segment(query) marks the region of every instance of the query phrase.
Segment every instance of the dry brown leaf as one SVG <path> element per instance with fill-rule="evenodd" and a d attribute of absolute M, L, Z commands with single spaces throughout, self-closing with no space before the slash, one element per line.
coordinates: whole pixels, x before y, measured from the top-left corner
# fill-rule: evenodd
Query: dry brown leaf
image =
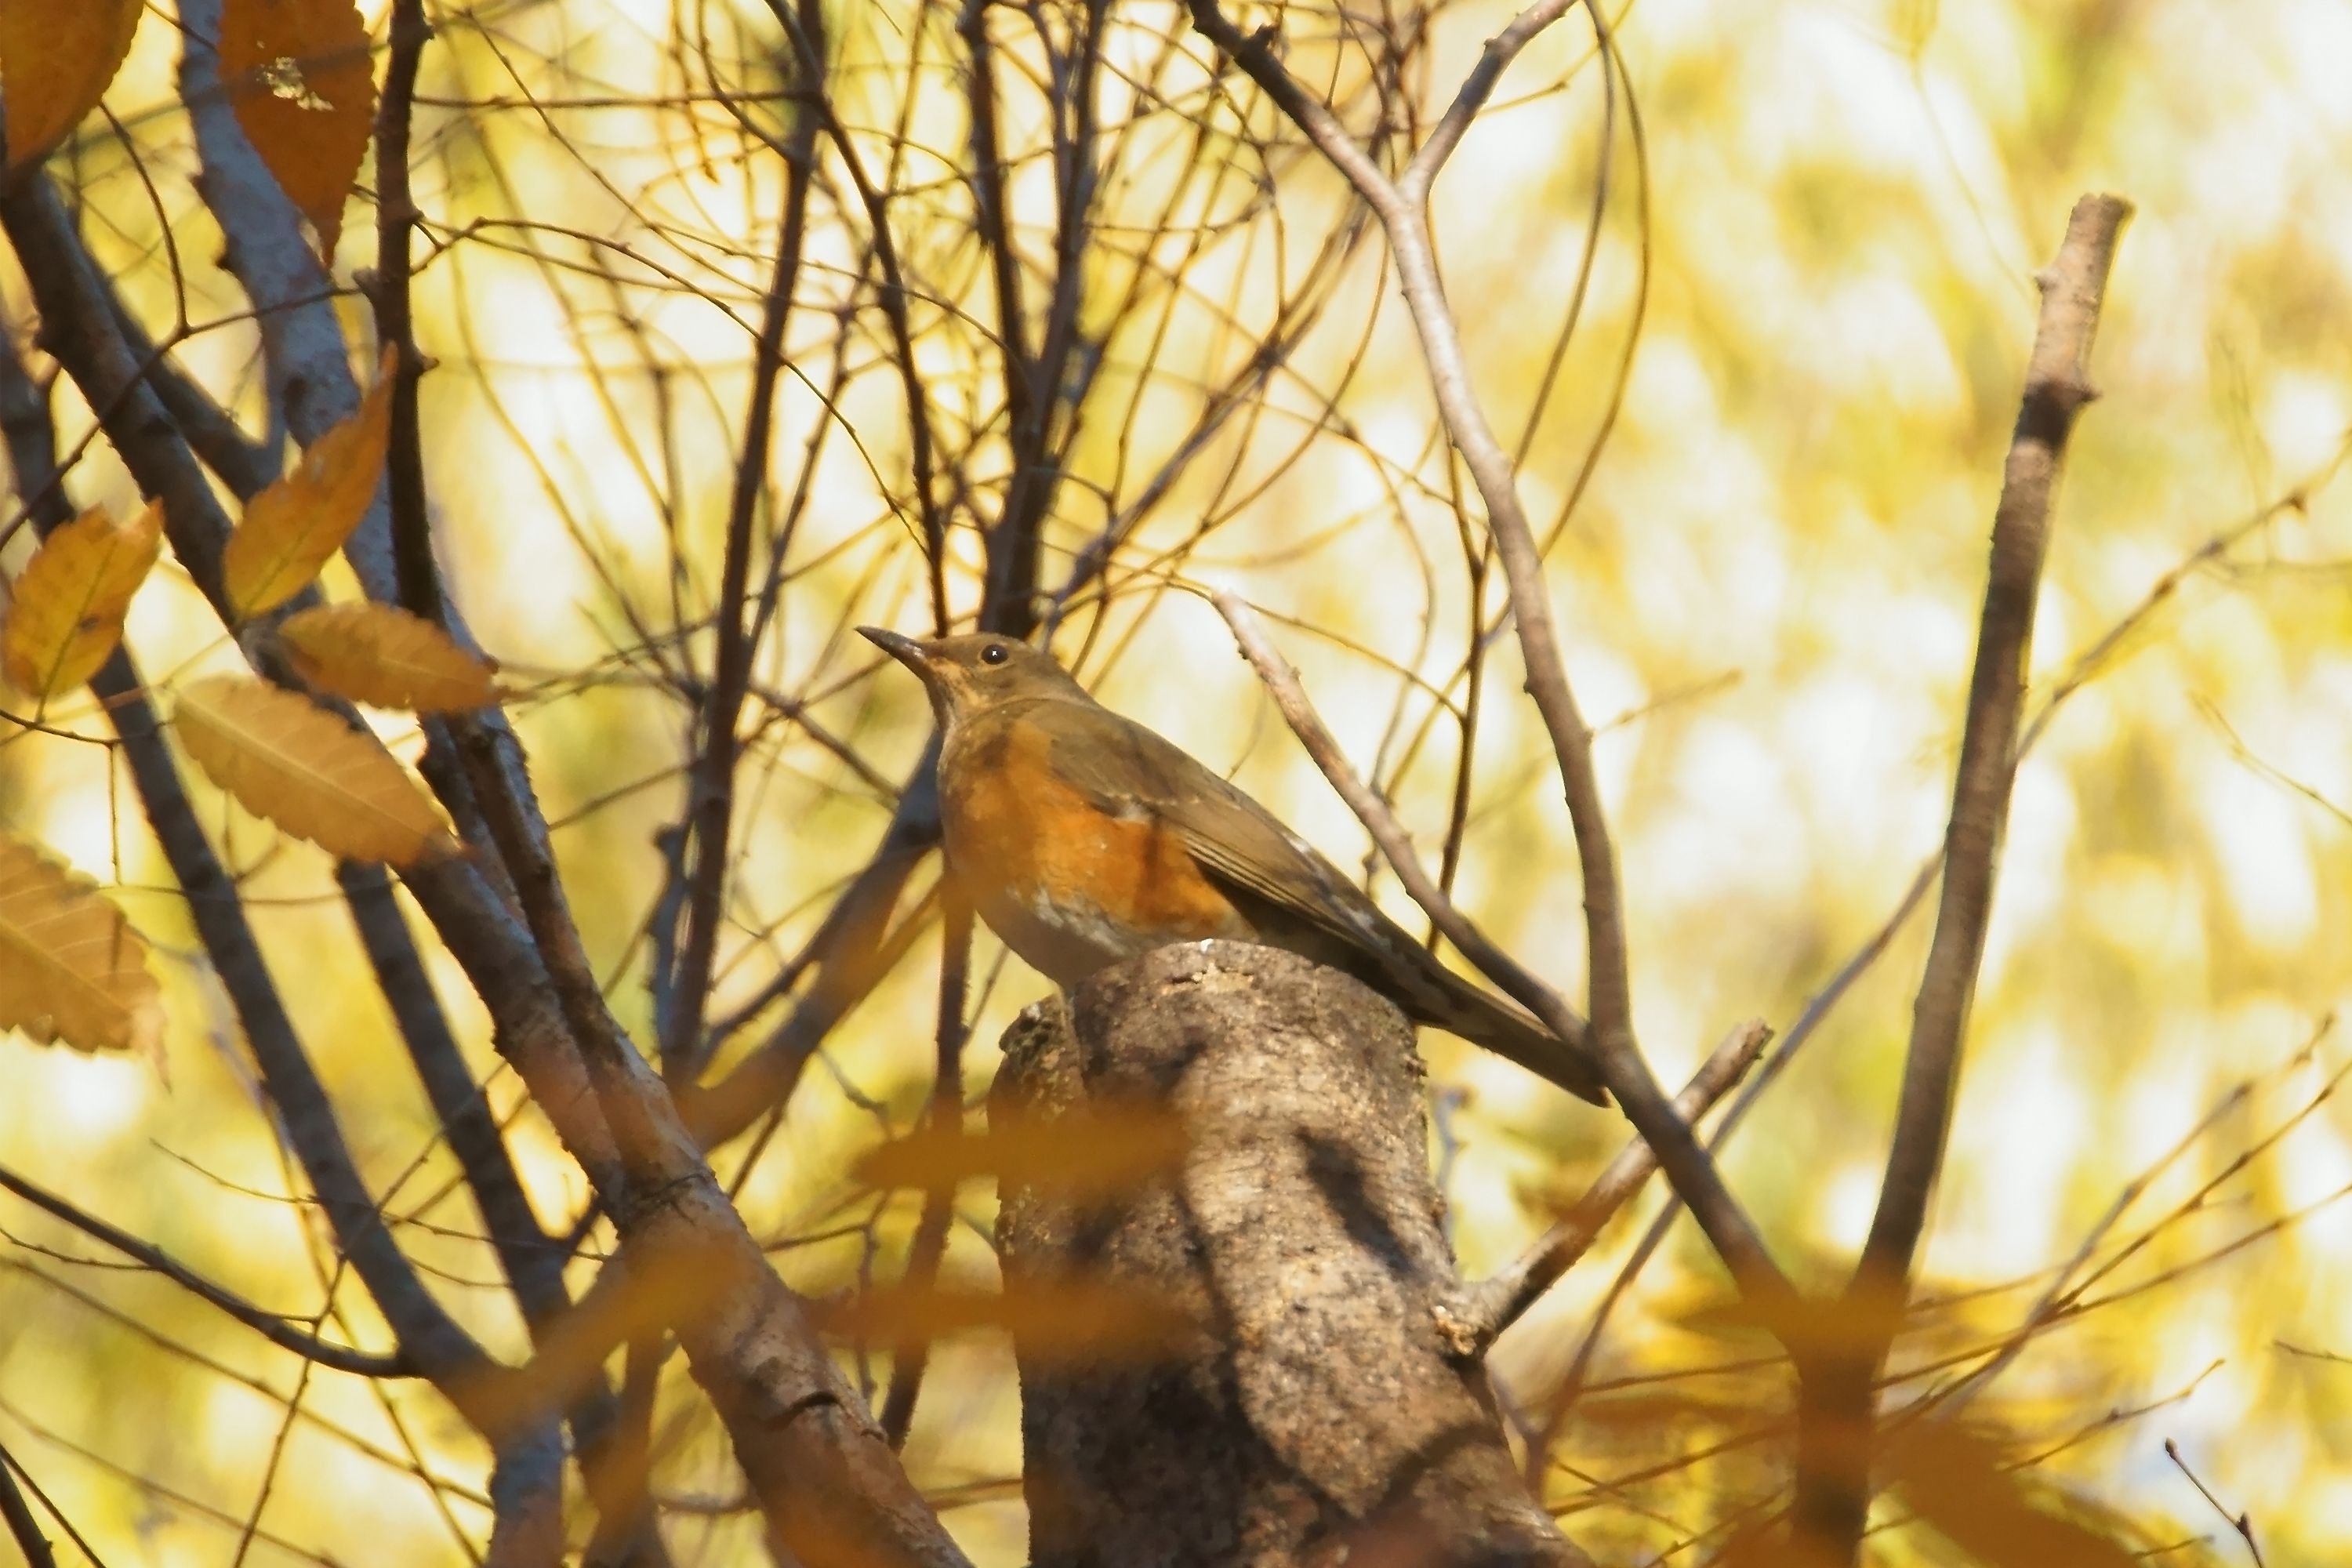
<path fill-rule="evenodd" d="M 49 534 L 18 576 L 5 627 L 0 627 L 0 669 L 8 680 L 39 702 L 89 680 L 119 643 L 131 598 L 159 556 L 161 537 L 161 507 L 152 504 L 129 522 L 118 525 L 98 507 Z"/>
<path fill-rule="evenodd" d="M 989 1176 L 1007 1184 L 1071 1196 L 1114 1194 L 1133 1190 L 1179 1169 L 1193 1140 L 1184 1120 L 1174 1111 L 1152 1106 L 992 1121 L 987 1132 L 927 1128 L 882 1144 L 858 1159 L 855 1177 L 877 1187 L 929 1189 Z"/>
<path fill-rule="evenodd" d="M 221 72 L 241 126 L 282 189 L 317 230 L 321 253 L 331 261 L 339 234 L 343 204 L 361 165 L 371 134 L 374 106 L 369 35 L 351 0 L 224 0 L 218 48 Z"/>
<path fill-rule="evenodd" d="M 152 1053 L 159 1047 L 163 1019 L 158 986 L 146 969 L 144 944 L 117 909 L 83 879 L 52 860 L 37 845 L 0 833 L 0 1031 L 16 1026 L 44 1044 L 57 1039 L 82 1050 L 132 1049 Z"/>
<path fill-rule="evenodd" d="M 394 606 L 376 603 L 317 606 L 290 616 L 280 627 L 280 637 L 298 672 L 312 686 L 355 701 L 421 713 L 482 708 L 498 700 L 493 668 L 488 662 L 465 650 L 433 623 Z"/>
<path fill-rule="evenodd" d="M 9 176 L 43 157 L 95 108 L 128 53 L 142 7 L 141 0 L 7 0 L 0 5 L 0 93 L 5 93 L 5 127 Z"/>
<path fill-rule="evenodd" d="M 2070 1516 L 2070 1506 L 2081 1505 L 2049 1488 L 2036 1487 L 2006 1458 L 2000 1446 L 1984 1434 L 1931 1421 L 1890 1446 L 1881 1463 L 1886 1483 L 1898 1488 L 1916 1512 L 1987 1568 L 2133 1568 L 2137 1556 L 2089 1519 Z"/>
<path fill-rule="evenodd" d="M 885 1341 L 938 1337 L 977 1330 L 1009 1331 L 1036 1355 L 1065 1358 L 1073 1363 L 1149 1363 L 1184 1342 L 1196 1328 L 1179 1306 L 1148 1290 L 1110 1281 L 1011 1281 L 996 1292 L 945 1286 L 926 1289 L 902 1284 L 873 1287 L 851 1298 L 817 1304 L 813 1315 L 821 1330 L 834 1335 Z"/>
<path fill-rule="evenodd" d="M 248 675 L 204 677 L 181 688 L 174 719 L 184 747 L 207 775 L 248 811 L 344 858 L 385 861 L 403 868 L 453 847 L 436 809 L 418 784 L 371 733 L 357 730 L 304 698 Z"/>
<path fill-rule="evenodd" d="M 243 621 L 281 605 L 306 587 L 355 529 L 374 496 L 384 461 L 395 351 L 387 345 L 376 382 L 355 414 L 324 434 L 305 451 L 294 470 L 254 497 L 226 546 L 223 562 L 226 589 L 233 616 Z"/>

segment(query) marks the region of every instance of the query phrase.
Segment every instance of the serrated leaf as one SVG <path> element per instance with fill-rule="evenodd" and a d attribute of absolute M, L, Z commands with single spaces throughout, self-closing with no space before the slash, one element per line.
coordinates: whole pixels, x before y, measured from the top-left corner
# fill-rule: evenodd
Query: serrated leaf
<path fill-rule="evenodd" d="M 384 462 L 395 351 L 387 345 L 377 379 L 356 413 L 321 436 L 304 452 L 295 469 L 254 497 L 226 546 L 223 563 L 226 590 L 234 618 L 246 620 L 285 603 L 309 584 L 355 529 L 373 498 Z"/>
<path fill-rule="evenodd" d="M 332 261 L 343 207 L 370 140 L 374 106 L 369 34 L 351 0 L 224 0 L 218 50 L 221 72 L 239 123 L 286 195 L 316 229 L 322 255 Z"/>
<path fill-rule="evenodd" d="M 354 701 L 418 712 L 461 710 L 490 705 L 498 700 L 493 668 L 463 648 L 434 624 L 396 606 L 374 604 L 315 606 L 289 617 L 280 627 L 281 639 L 295 668 L 310 685 Z"/>
<path fill-rule="evenodd" d="M 152 504 L 128 523 L 118 525 L 96 507 L 48 535 L 17 578 L 5 626 L 0 626 L 0 669 L 9 681 L 38 701 L 87 682 L 119 643 L 131 598 L 159 556 L 161 538 L 160 506 Z"/>
<path fill-rule="evenodd" d="M 174 717 L 182 745 L 208 776 L 247 810 L 342 858 L 406 866 L 454 847 L 428 795 L 373 734 L 358 730 L 302 697 L 250 676 L 230 674 L 204 678 L 182 687 Z"/>
<path fill-rule="evenodd" d="M 41 159 L 95 108 L 129 51 L 142 6 L 140 0 L 7 0 L 0 5 L 0 93 L 5 93 L 5 125 L 9 176 Z"/>
<path fill-rule="evenodd" d="M 157 1048 L 163 1022 L 158 989 L 145 965 L 146 947 L 117 909 L 89 883 L 53 860 L 38 846 L 0 833 L 0 1030 L 16 1027 L 44 1044 L 57 1039 L 83 1051 Z"/>

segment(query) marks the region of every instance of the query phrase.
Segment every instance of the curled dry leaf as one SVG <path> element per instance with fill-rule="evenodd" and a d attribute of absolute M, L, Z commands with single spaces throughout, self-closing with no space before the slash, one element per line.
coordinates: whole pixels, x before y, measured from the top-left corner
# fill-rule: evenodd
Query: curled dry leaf
<path fill-rule="evenodd" d="M 395 349 L 386 346 L 376 382 L 355 414 L 324 434 L 306 449 L 294 470 L 254 497 L 227 543 L 222 564 L 231 615 L 242 621 L 280 605 L 311 583 L 328 560 L 349 538 L 372 502 L 384 463 Z"/>
<path fill-rule="evenodd" d="M 356 7 L 347 0 L 224 0 L 218 46 L 221 71 L 240 125 L 284 192 L 317 231 L 322 254 L 331 259 L 340 230 L 342 208 L 369 142 L 374 103 L 369 35 Z"/>
<path fill-rule="evenodd" d="M 117 909 L 85 880 L 52 860 L 37 845 L 0 833 L 0 1030 L 16 1026 L 44 1044 L 56 1039 L 82 1050 L 132 1049 L 152 1054 L 158 1047 L 163 1021 L 157 985 L 146 969 L 144 944 Z"/>
<path fill-rule="evenodd" d="M 0 669 L 12 683 L 39 701 L 89 681 L 119 643 L 131 598 L 159 556 L 161 537 L 161 507 L 152 503 L 129 523 L 118 525 L 96 507 L 50 534 L 19 574 L 5 627 L 0 627 Z"/>
<path fill-rule="evenodd" d="M 4 91 L 8 175 L 40 159 L 95 108 L 128 53 L 142 7 L 142 0 L 7 0 L 0 5 L 0 91 Z"/>
<path fill-rule="evenodd" d="M 315 606 L 289 616 L 280 628 L 280 637 L 296 670 L 312 686 L 355 701 L 418 712 L 461 710 L 490 705 L 498 700 L 492 666 L 460 647 L 436 625 L 395 606 L 375 604 Z"/>
<path fill-rule="evenodd" d="M 181 689 L 174 719 L 184 748 L 210 778 L 248 811 L 342 858 L 406 866 L 454 847 L 428 795 L 375 737 L 301 697 L 248 675 L 220 675 L 192 681 Z"/>

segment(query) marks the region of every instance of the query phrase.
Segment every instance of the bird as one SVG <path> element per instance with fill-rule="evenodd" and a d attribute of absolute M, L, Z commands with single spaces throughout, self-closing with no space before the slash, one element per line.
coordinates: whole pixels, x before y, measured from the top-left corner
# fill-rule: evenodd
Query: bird
<path fill-rule="evenodd" d="M 921 640 L 877 626 L 857 631 L 915 674 L 927 691 L 940 734 L 936 774 L 949 875 L 980 917 L 1010 951 L 1065 991 L 1116 962 L 1171 943 L 1221 937 L 1283 949 L 1350 974 L 1398 1005 L 1411 1018 L 1485 1047 L 1591 1103 L 1610 1103 L 1584 1044 L 1562 1040 L 1530 1014 L 1454 973 L 1381 911 L 1370 897 L 1255 799 L 1160 735 L 1101 704 L 1047 653 L 1013 637 L 982 632 Z"/>

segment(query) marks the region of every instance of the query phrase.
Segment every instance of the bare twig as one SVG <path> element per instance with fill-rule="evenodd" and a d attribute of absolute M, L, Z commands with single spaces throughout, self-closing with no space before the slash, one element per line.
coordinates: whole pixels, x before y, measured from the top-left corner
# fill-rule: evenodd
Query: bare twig
<path fill-rule="evenodd" d="M 13 1538 L 23 1553 L 26 1568 L 56 1568 L 56 1556 L 16 1482 L 17 1460 L 4 1447 L 0 1447 L 0 1521 L 5 1521 Z"/>
<path fill-rule="evenodd" d="M 1475 481 L 1507 579 L 1530 693 L 1547 729 L 1560 772 L 1582 874 L 1587 931 L 1591 1047 L 1605 1083 L 1646 1141 L 1745 1294 L 1773 1302 L 1793 1301 L 1794 1289 L 1767 1252 L 1748 1218 L 1641 1057 L 1633 1029 L 1629 969 L 1615 856 L 1592 757 L 1591 735 L 1570 690 L 1543 577 L 1541 555 L 1521 505 L 1510 460 L 1490 426 L 1475 390 L 1437 269 L 1427 218 L 1428 185 L 1510 56 L 1568 7 L 1539 0 L 1487 51 L 1439 132 L 1393 183 L 1325 105 L 1307 92 L 1276 58 L 1268 32 L 1245 36 L 1212 0 L 1188 0 L 1193 27 L 1234 59 L 1349 181 L 1384 227 L 1445 431 Z M 1525 972 L 1513 963 L 1510 973 L 1486 972 L 1564 1039 L 1577 1037 L 1587 1028 L 1549 988 L 1516 984 Z"/>
<path fill-rule="evenodd" d="M 2257 1543 L 2249 1511 L 2243 1510 L 2232 1514 L 2188 1464 L 2182 1457 L 2175 1441 L 2167 1437 L 2163 1446 L 2167 1457 L 2190 1482 L 2200 1494 L 2243 1541 L 2255 1568 L 2264 1568 L 2264 1559 Z"/>
<path fill-rule="evenodd" d="M 765 487 L 784 338 L 800 278 L 809 187 L 808 134 L 799 137 L 803 160 L 788 166 L 785 206 L 755 345 L 750 393 L 727 517 L 719 596 L 712 613 L 715 630 L 712 672 L 697 721 L 697 749 L 685 816 L 689 859 L 683 913 L 684 935 L 674 973 L 656 977 L 659 1055 L 665 1078 L 675 1083 L 690 1079 L 699 1064 L 709 984 L 725 905 L 740 742 L 737 730 L 751 674 L 752 646 L 747 621 L 754 521 Z M 803 53 L 801 70 L 803 90 L 814 93 L 821 88 L 821 63 Z"/>
<path fill-rule="evenodd" d="M 1627 1142 L 1558 1223 L 1510 1265 L 1468 1289 L 1458 1320 L 1478 1353 L 1521 1316 L 1589 1249 L 1607 1222 L 1635 1194 L 1657 1167 L 1654 1152 L 1638 1137 Z M 1759 1018 L 1736 1026 L 1704 1060 L 1674 1102 L 1678 1113 L 1694 1125 L 1739 1081 L 1770 1041 L 1773 1032 Z"/>
<path fill-rule="evenodd" d="M 1232 592 L 1220 589 L 1210 597 L 1289 727 L 1327 779 L 1370 833 L 1405 891 L 1465 957 L 1524 1003 L 1529 993 L 1540 993 L 1564 1011 L 1555 994 L 1480 931 L 1430 877 L 1388 804 L 1361 780 L 1311 704 L 1295 669 L 1272 644 L 1254 610 Z M 1577 1019 L 1575 1030 L 1561 1037 L 1581 1049 L 1588 1042 L 1582 1021 Z"/>
<path fill-rule="evenodd" d="M 377 110 L 375 131 L 378 231 L 377 269 L 371 293 L 379 341 L 399 351 L 390 409 L 385 479 L 399 603 L 412 613 L 436 624 L 444 624 L 443 595 L 433 552 L 423 458 L 418 384 L 424 367 L 415 337 L 412 301 L 412 239 L 421 216 L 412 193 L 410 156 L 413 102 L 424 49 L 431 36 L 422 0 L 394 0 L 389 20 L 385 78 Z"/>
<path fill-rule="evenodd" d="M 1981 961 L 1998 857 L 2016 765 L 2028 647 L 2060 465 L 2076 414 L 2095 395 L 2087 380 L 2088 361 L 2116 244 L 2131 208 L 2116 196 L 2085 196 L 2076 203 L 2055 262 L 2042 277 L 2042 308 L 1992 532 L 1990 569 L 1946 844 L 1937 928 L 1918 993 L 1897 1115 L 1877 1212 L 1844 1300 L 1858 1328 L 1854 1345 L 1811 1361 L 1801 1358 L 1795 1529 L 1828 1562 L 1846 1562 L 1855 1553 L 1866 1519 L 1871 1389 L 1892 1339 L 1946 1147 L 1970 1001 Z"/>
<path fill-rule="evenodd" d="M 929 1128 L 936 1135 L 948 1135 L 961 1127 L 963 1107 L 961 1057 L 965 1042 L 967 979 L 973 928 L 972 910 L 952 892 L 945 899 L 933 1086 L 928 1115 Z M 893 1346 L 891 1378 L 881 1417 L 883 1431 L 893 1447 L 904 1448 L 930 1350 L 929 1338 L 917 1329 Z M 953 1214 L 955 1184 L 947 1181 L 927 1192 L 906 1267 L 904 1286 L 918 1296 L 934 1289 Z"/>
<path fill-rule="evenodd" d="M 7 1169 L 0 1166 L 0 1187 L 184 1288 L 289 1352 L 331 1369 L 365 1377 L 404 1378 L 422 1376 L 422 1369 L 405 1351 L 379 1355 L 328 1342 L 292 1327 L 286 1318 L 260 1308 L 176 1261 L 164 1252 Z"/>

